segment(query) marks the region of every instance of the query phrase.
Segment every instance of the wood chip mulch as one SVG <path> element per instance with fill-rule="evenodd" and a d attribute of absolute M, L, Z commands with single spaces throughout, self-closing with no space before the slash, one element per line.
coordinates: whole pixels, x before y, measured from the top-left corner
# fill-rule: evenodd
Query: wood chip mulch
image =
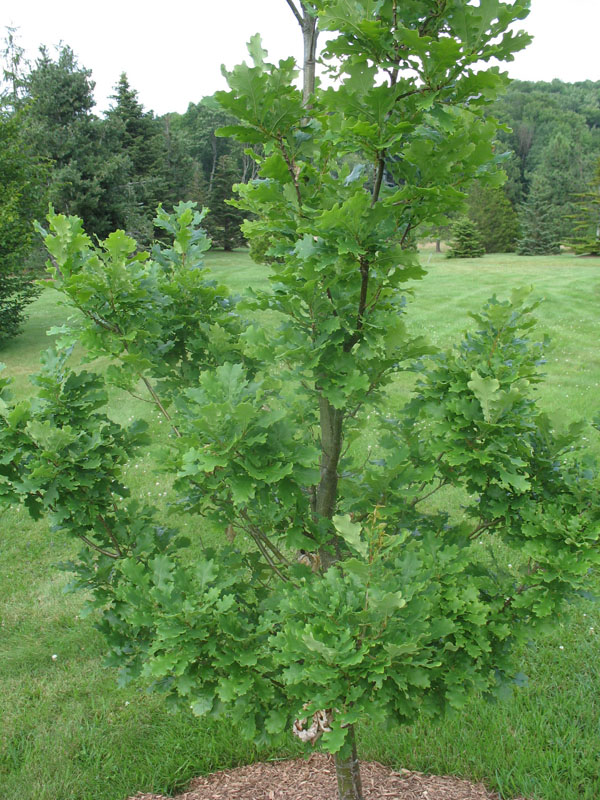
<path fill-rule="evenodd" d="M 333 758 L 322 754 L 313 754 L 308 760 L 300 759 L 252 764 L 194 779 L 185 793 L 177 796 L 174 800 L 337 800 L 337 783 Z M 406 770 L 396 772 L 376 762 L 361 762 L 361 772 L 364 800 L 500 800 L 499 795 L 489 791 L 482 785 L 451 777 L 432 776 Z M 152 794 L 139 794 L 127 800 L 168 800 L 162 796 Z"/>

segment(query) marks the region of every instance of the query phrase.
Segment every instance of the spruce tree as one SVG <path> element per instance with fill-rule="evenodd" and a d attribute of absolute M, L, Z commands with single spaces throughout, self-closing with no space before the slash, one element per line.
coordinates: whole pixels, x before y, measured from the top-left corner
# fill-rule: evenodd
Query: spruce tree
<path fill-rule="evenodd" d="M 165 198 L 166 192 L 161 169 L 165 154 L 165 138 L 160 124 L 151 111 L 146 111 L 138 99 L 138 93 L 130 85 L 126 74 L 122 72 L 111 99 L 115 102 L 106 114 L 108 134 L 114 141 L 120 164 L 118 179 L 112 187 L 114 203 L 120 217 L 115 224 L 145 243 L 151 239 L 153 230 L 152 221 L 155 206 Z"/>
<path fill-rule="evenodd" d="M 514 252 L 519 232 L 518 215 L 502 187 L 496 187 L 486 186 L 477 181 L 470 188 L 468 199 L 468 216 L 477 226 L 486 253 L 497 253 Z"/>
<path fill-rule="evenodd" d="M 206 228 L 212 240 L 213 246 L 222 247 L 226 252 L 241 246 L 246 242 L 241 230 L 241 226 L 246 216 L 244 212 L 228 202 L 234 195 L 233 186 L 240 181 L 239 172 L 234 158 L 229 155 L 223 155 L 218 161 L 212 184 L 212 189 L 209 199 L 209 207 L 210 211 L 206 221 Z"/>
<path fill-rule="evenodd" d="M 447 255 L 448 258 L 476 258 L 484 255 L 485 249 L 481 241 L 480 233 L 476 224 L 466 217 L 462 217 L 456 221 L 452 227 L 452 238 L 450 244 L 450 249 Z"/>
<path fill-rule="evenodd" d="M 573 216 L 574 222 L 573 237 L 569 243 L 577 255 L 600 255 L 600 158 L 595 165 L 594 175 L 589 184 L 587 192 L 576 195 L 578 199 L 576 212 Z"/>
<path fill-rule="evenodd" d="M 547 255 L 560 253 L 559 232 L 554 208 L 547 198 L 546 184 L 543 178 L 537 177 L 534 181 L 527 201 L 521 206 L 520 217 L 521 236 L 517 244 L 517 252 L 522 255 Z"/>

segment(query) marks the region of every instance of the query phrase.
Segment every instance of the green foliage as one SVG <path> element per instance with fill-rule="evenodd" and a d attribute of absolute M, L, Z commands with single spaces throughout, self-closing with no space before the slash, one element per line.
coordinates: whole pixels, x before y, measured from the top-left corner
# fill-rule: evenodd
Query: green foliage
<path fill-rule="evenodd" d="M 91 112 L 94 105 L 92 73 L 80 66 L 74 53 L 68 46 L 60 47 L 54 60 L 45 48 L 41 48 L 39 57 L 27 78 L 28 103 L 26 107 L 27 137 L 34 152 L 52 165 L 47 198 L 62 211 L 79 214 L 93 232 L 102 232 L 102 177 L 105 173 L 104 162 L 107 156 L 99 146 L 101 139 L 98 121 Z"/>
<path fill-rule="evenodd" d="M 238 208 L 228 202 L 233 195 L 238 173 L 236 162 L 232 156 L 227 155 L 221 157 L 218 162 L 209 201 L 210 205 L 210 212 L 207 218 L 207 230 L 214 246 L 221 247 L 227 252 L 245 244 L 245 239 L 241 231 L 241 226 L 245 217 L 244 213 Z"/>
<path fill-rule="evenodd" d="M 577 195 L 576 210 L 574 216 L 573 237 L 569 243 L 578 255 L 600 255 L 600 159 L 596 165 L 594 176 L 589 183 L 587 192 Z"/>
<path fill-rule="evenodd" d="M 560 240 L 556 212 L 548 200 L 544 181 L 536 178 L 526 201 L 521 207 L 519 216 L 521 235 L 517 243 L 517 253 L 524 255 L 537 255 L 556 254 L 560 252 Z"/>
<path fill-rule="evenodd" d="M 493 105 L 491 113 L 509 127 L 498 132 L 500 144 L 513 153 L 504 166 L 508 173 L 507 193 L 512 203 L 517 206 L 526 200 L 534 182 L 543 178 L 547 187 L 547 201 L 554 207 L 560 227 L 559 239 L 570 236 L 570 224 L 568 215 L 573 213 L 573 193 L 584 191 L 581 178 L 591 170 L 600 150 L 600 138 L 598 134 L 598 121 L 600 117 L 599 84 L 591 81 L 569 84 L 555 80 L 551 82 L 532 82 L 514 81 Z"/>
<path fill-rule="evenodd" d="M 473 221 L 466 217 L 461 217 L 452 225 L 451 234 L 450 248 L 447 254 L 447 258 L 476 258 L 484 255 L 485 249 L 478 227 Z"/>
<path fill-rule="evenodd" d="M 152 221 L 155 207 L 168 193 L 168 182 L 164 173 L 164 159 L 165 139 L 161 125 L 151 112 L 145 112 L 137 97 L 137 92 L 131 88 L 126 74 L 122 73 L 112 98 L 114 103 L 107 113 L 103 128 L 103 134 L 110 142 L 114 157 L 118 154 L 118 173 L 110 184 L 112 215 L 110 230 L 117 227 L 122 228 L 142 242 L 147 243 L 153 238 Z"/>
<path fill-rule="evenodd" d="M 329 0 L 313 4 L 322 29 L 334 32 L 326 48 L 340 81 L 303 104 L 292 58 L 271 66 L 257 40 L 252 41 L 253 65 L 239 65 L 228 76 L 231 91 L 216 95 L 223 109 L 240 121 L 221 132 L 255 146 L 258 177 L 239 187 L 238 207 L 254 216 L 244 227 L 249 238 L 268 236 L 273 263 L 270 291 L 257 290 L 244 302 L 252 309 L 279 313 L 275 333 L 244 322 L 223 287 L 215 286 L 201 268 L 207 240 L 192 202 L 156 217 L 165 239 L 147 252 L 121 230 L 94 246 L 77 218 L 50 214 L 45 240 L 53 261 L 53 284 L 80 313 L 59 331 L 63 346 L 81 341 L 89 358 L 105 358 L 108 383 L 146 395 L 169 424 L 160 461 L 171 482 L 175 508 L 224 533 L 220 547 L 191 541 L 195 558 L 184 557 L 186 540 L 161 524 L 153 504 L 131 500 L 122 465 L 143 443 L 143 430 L 117 426 L 103 411 L 106 393 L 98 375 L 68 370 L 63 355 L 49 356 L 38 380 L 40 398 L 2 407 L 2 495 L 52 517 L 53 527 L 84 540 L 85 547 L 75 568 L 79 584 L 90 589 L 123 683 L 140 677 L 165 692 L 172 707 L 184 704 L 200 717 L 226 715 L 259 744 L 280 738 L 299 719 L 326 709 L 332 717 L 321 746 L 347 759 L 351 728 L 360 718 L 410 720 L 464 707 L 471 691 L 499 694 L 514 677 L 511 650 L 554 619 L 564 597 L 583 588 L 598 559 L 598 479 L 594 464 L 574 450 L 577 430 L 557 434 L 535 404 L 541 348 L 529 340 L 535 306 L 523 290 L 507 301 L 490 300 L 457 350 L 424 358 L 431 349 L 405 326 L 405 286 L 423 275 L 416 254 L 405 246 L 415 227 L 440 223 L 464 202 L 460 188 L 475 178 L 496 186 L 501 177 L 493 162 L 494 122 L 483 114 L 506 80 L 498 70 L 475 73 L 471 65 L 492 58 L 508 59 L 528 38 L 505 30 L 527 14 L 528 3 L 437 4 L 426 0 L 404 4 Z M 395 417 L 377 414 L 385 390 L 401 370 L 416 370 L 419 378 L 413 399 Z M 456 520 L 424 501 L 442 489 L 468 497 L 465 520 Z M 374 412 L 377 458 L 365 457 L 358 443 Z M 499 564 L 498 542 L 515 551 L 515 567 Z M 485 536 L 487 553 L 473 544 Z"/>
<path fill-rule="evenodd" d="M 469 190 L 468 201 L 468 217 L 476 224 L 484 248 L 486 253 L 492 253 L 513 252 L 519 232 L 519 225 L 517 215 L 503 188 L 483 186 L 476 181 Z"/>
<path fill-rule="evenodd" d="M 25 121 L 21 112 L 11 113 L 0 107 L 0 183 L 2 190 L 0 201 L 0 340 L 5 340 L 17 334 L 23 320 L 26 307 L 38 293 L 33 281 L 35 275 L 27 274 L 26 263 L 32 246 L 33 220 L 44 208 L 44 179 L 48 171 L 26 144 L 24 129 Z"/>

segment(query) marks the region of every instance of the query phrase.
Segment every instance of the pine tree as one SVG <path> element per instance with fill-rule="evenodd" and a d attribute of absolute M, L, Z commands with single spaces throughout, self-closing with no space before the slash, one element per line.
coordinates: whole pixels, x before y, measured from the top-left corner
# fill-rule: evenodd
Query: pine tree
<path fill-rule="evenodd" d="M 481 241 L 480 233 L 476 224 L 466 217 L 457 220 L 452 227 L 452 238 L 450 244 L 450 249 L 447 255 L 448 258 L 475 258 L 484 255 L 485 249 Z"/>

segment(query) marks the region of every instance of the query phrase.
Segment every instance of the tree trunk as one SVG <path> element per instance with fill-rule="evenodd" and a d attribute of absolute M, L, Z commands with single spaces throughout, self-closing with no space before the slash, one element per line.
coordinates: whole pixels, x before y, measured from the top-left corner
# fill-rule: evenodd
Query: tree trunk
<path fill-rule="evenodd" d="M 316 493 L 315 511 L 317 516 L 331 519 L 335 512 L 337 499 L 338 475 L 338 466 L 342 448 L 343 418 L 343 411 L 333 407 L 327 399 L 321 396 L 319 400 L 320 410 L 321 450 L 320 480 Z M 320 556 L 322 567 L 326 570 L 337 558 L 338 556 L 321 549 Z"/>
<path fill-rule="evenodd" d="M 316 17 L 310 17 L 304 8 L 304 18 L 302 26 L 304 47 L 303 62 L 303 104 L 307 107 L 311 95 L 315 90 L 316 68 L 316 51 L 318 35 L 317 21 Z"/>
<path fill-rule="evenodd" d="M 335 761 L 338 789 L 338 796 L 339 800 L 363 800 L 359 761 L 357 755 L 354 726 L 350 726 L 346 744 L 340 753 L 335 755 Z"/>
<path fill-rule="evenodd" d="M 441 241 L 440 239 L 436 239 L 435 241 L 436 249 L 436 253 L 441 253 Z"/>
<path fill-rule="evenodd" d="M 303 104 L 307 107 L 310 96 L 315 90 L 316 49 L 318 36 L 317 16 L 308 13 L 309 0 L 299 0 L 299 8 L 296 4 L 295 0 L 286 0 L 302 30 L 304 47 L 303 60 Z"/>

